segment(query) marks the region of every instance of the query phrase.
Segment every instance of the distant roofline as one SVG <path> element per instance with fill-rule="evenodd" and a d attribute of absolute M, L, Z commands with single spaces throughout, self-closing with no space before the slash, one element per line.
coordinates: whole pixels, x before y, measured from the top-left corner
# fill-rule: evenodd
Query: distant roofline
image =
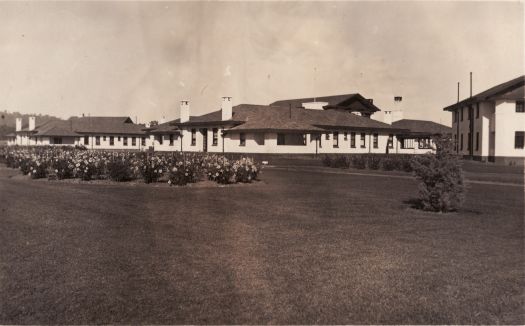
<path fill-rule="evenodd" d="M 525 85 L 525 74 L 518 77 L 499 84 L 483 91 L 477 94 L 451 105 L 445 107 L 442 111 L 452 111 L 460 107 L 479 102 L 490 100 L 496 97 L 501 94 L 503 94 Z M 507 84 L 509 85 L 498 91 L 498 89 Z"/>

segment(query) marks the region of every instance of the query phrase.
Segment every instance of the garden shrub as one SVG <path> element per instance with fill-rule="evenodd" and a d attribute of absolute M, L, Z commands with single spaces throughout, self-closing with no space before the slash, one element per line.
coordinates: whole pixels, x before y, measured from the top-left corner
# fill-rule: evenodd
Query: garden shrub
<path fill-rule="evenodd" d="M 400 164 L 401 163 L 400 159 L 392 156 L 386 156 L 381 159 L 381 166 L 383 170 L 388 171 L 399 170 Z"/>
<path fill-rule="evenodd" d="M 245 183 L 251 183 L 252 181 L 257 179 L 259 168 L 252 159 L 242 158 L 242 159 L 234 162 L 233 167 L 235 174 L 235 181 Z"/>
<path fill-rule="evenodd" d="M 177 185 L 181 186 L 185 185 L 189 183 L 194 183 L 198 181 L 198 173 L 196 167 L 189 162 L 184 163 L 180 162 L 170 170 L 169 175 L 168 184 L 173 185 Z"/>
<path fill-rule="evenodd" d="M 323 160 L 322 158 L 322 162 L 323 166 L 330 167 L 332 166 L 332 160 L 330 156 L 328 155 L 324 155 Z"/>
<path fill-rule="evenodd" d="M 366 169 L 366 163 L 367 165 L 366 159 L 364 155 L 355 155 L 351 157 L 352 168 L 353 167 L 359 169 Z"/>
<path fill-rule="evenodd" d="M 381 164 L 381 159 L 379 156 L 372 154 L 371 154 L 367 156 L 367 164 L 368 168 L 373 170 L 377 170 L 380 168 Z"/>
<path fill-rule="evenodd" d="M 416 177 L 420 180 L 419 191 L 419 200 L 418 207 L 426 210 L 445 212 L 454 211 L 460 208 L 464 202 L 465 188 L 462 170 L 458 158 L 453 152 L 452 141 L 447 137 L 435 139 L 436 147 L 436 154 L 426 154 L 416 157 L 412 161 L 412 166 Z"/>
<path fill-rule="evenodd" d="M 331 161 L 331 165 L 330 166 L 334 168 L 345 168 L 345 169 L 350 167 L 350 159 L 346 156 L 341 156 L 337 156 L 337 157 Z"/>
<path fill-rule="evenodd" d="M 73 178 L 74 176 L 74 172 L 73 170 L 74 166 L 72 162 L 68 159 L 66 158 L 59 158 L 54 160 L 52 164 L 52 170 L 53 168 L 57 179 L 60 179 L 58 180 Z"/>
<path fill-rule="evenodd" d="M 132 172 L 131 163 L 127 159 L 123 158 L 116 158 L 107 163 L 107 170 L 108 176 L 111 180 L 119 182 L 127 181 L 132 180 Z"/>

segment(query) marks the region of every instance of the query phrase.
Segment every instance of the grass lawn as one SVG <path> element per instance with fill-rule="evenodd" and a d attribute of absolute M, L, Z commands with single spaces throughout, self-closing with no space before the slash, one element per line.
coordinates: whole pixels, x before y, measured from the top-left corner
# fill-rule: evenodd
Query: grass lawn
<path fill-rule="evenodd" d="M 261 176 L 263 181 L 250 186 L 173 188 L 141 185 L 72 184 L 9 178 L 18 172 L 0 167 L 0 324 L 174 323 L 195 324 L 242 324 L 246 323 L 313 324 L 421 323 L 426 324 L 525 324 L 524 186 L 469 183 L 467 203 L 462 211 L 444 215 L 413 210 L 406 202 L 417 194 L 417 184 L 409 178 L 344 174 L 267 168 Z"/>

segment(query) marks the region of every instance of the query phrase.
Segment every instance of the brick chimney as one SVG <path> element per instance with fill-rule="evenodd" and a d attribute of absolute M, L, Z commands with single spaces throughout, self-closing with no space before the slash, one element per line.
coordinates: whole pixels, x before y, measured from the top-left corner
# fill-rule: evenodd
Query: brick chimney
<path fill-rule="evenodd" d="M 180 104 L 180 121 L 181 123 L 188 122 L 190 118 L 190 108 L 189 101 L 185 100 L 182 100 Z"/>
<path fill-rule="evenodd" d="M 232 97 L 222 97 L 221 109 L 222 115 L 222 120 L 231 120 L 232 118 Z"/>

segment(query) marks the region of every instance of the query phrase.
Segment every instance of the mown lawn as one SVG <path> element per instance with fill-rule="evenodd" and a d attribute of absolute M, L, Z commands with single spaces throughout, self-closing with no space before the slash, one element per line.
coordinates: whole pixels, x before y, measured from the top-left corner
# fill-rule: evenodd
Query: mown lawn
<path fill-rule="evenodd" d="M 250 186 L 169 188 L 144 185 L 113 185 L 71 184 L 10 178 L 15 172 L 0 167 L 0 324 L 174 323 L 253 324 L 358 324 L 379 323 L 468 324 L 525 324 L 524 196 L 522 186 L 469 184 L 468 200 L 463 211 L 451 214 L 436 214 L 412 210 L 407 202 L 417 193 L 415 181 L 405 178 L 399 178 L 271 169 L 264 171 L 261 182 Z"/>

